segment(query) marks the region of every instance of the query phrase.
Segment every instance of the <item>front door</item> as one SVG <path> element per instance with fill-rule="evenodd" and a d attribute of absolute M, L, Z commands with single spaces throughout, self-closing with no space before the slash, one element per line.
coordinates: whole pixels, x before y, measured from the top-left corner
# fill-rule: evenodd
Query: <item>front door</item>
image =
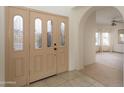
<path fill-rule="evenodd" d="M 8 10 L 7 15 L 7 24 L 8 26 L 6 36 L 6 81 L 9 81 L 14 84 L 10 84 L 13 85 L 22 86 L 41 79 L 63 72 L 68 71 L 68 18 L 66 17 L 51 14 L 34 10 L 31 10 L 26 8 L 12 7 L 8 7 L 7 10 Z"/>
<path fill-rule="evenodd" d="M 68 71 L 68 38 L 69 40 L 68 35 L 68 19 L 69 18 L 65 17 L 58 16 L 57 19 L 58 19 L 57 24 L 57 73 L 59 73 L 63 72 Z"/>
<path fill-rule="evenodd" d="M 56 35 L 56 18 L 54 16 L 43 13 L 40 13 L 35 11 L 31 11 L 30 14 L 30 82 L 32 82 L 49 76 L 57 74 L 56 73 L 56 50 L 54 50 L 54 43 L 55 43 L 57 38 Z"/>

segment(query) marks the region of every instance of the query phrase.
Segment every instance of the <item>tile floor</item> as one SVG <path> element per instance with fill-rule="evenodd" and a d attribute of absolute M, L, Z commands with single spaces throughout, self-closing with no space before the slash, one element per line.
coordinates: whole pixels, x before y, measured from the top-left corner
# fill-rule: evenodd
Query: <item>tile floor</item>
<path fill-rule="evenodd" d="M 101 53 L 97 53 L 96 56 L 96 62 L 102 64 L 109 66 L 116 69 L 122 70 L 123 68 L 123 60 L 124 54 L 113 52 L 105 52 Z"/>
<path fill-rule="evenodd" d="M 122 71 L 111 67 L 107 66 L 103 64 L 102 64 L 97 63 L 93 64 L 86 66 L 84 70 L 81 71 L 83 72 L 89 76 L 90 77 L 96 80 L 104 85 L 104 86 L 109 87 L 122 87 L 123 85 L 123 75 Z"/>
<path fill-rule="evenodd" d="M 57 75 L 44 79 L 33 83 L 26 87 L 104 87 L 104 86 L 95 80 L 91 78 L 84 74 L 83 73 L 82 71 L 70 71 L 72 72 L 67 72 Z"/>

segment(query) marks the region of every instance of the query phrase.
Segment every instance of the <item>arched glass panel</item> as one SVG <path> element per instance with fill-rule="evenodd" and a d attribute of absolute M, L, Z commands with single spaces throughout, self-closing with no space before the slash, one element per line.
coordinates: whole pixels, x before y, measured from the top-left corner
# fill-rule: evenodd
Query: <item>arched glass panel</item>
<path fill-rule="evenodd" d="M 42 21 L 38 18 L 36 18 L 35 21 L 35 48 L 37 49 L 42 47 Z"/>
<path fill-rule="evenodd" d="M 23 50 L 23 20 L 22 16 L 19 15 L 15 15 L 17 16 L 14 16 L 13 20 L 13 24 L 14 28 L 13 26 L 14 30 L 14 39 L 13 37 L 14 41 L 13 39 L 14 45 L 14 50 L 17 51 Z"/>
<path fill-rule="evenodd" d="M 65 42 L 65 32 L 64 34 L 65 30 L 65 23 L 61 22 L 60 29 L 60 40 L 61 46 L 64 46 Z"/>
<path fill-rule="evenodd" d="M 47 25 L 47 46 L 50 47 L 52 46 L 52 38 L 53 40 L 52 31 L 52 21 L 50 20 L 48 20 Z"/>

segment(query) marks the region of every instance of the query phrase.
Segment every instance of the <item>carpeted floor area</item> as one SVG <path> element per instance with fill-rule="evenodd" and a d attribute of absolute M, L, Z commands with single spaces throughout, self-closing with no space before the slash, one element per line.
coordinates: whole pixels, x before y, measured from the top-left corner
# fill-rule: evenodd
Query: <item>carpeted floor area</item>
<path fill-rule="evenodd" d="M 107 87 L 107 86 L 111 87 L 115 86 L 116 87 L 121 87 L 123 82 L 123 78 L 122 67 L 121 68 L 122 64 L 122 60 L 121 62 L 122 59 L 120 54 L 110 53 L 111 54 L 107 53 L 102 53 L 104 54 L 98 54 L 96 57 L 96 63 L 91 65 L 86 66 L 84 70 L 81 71 L 90 77 L 96 80 L 101 83 L 105 86 Z"/>

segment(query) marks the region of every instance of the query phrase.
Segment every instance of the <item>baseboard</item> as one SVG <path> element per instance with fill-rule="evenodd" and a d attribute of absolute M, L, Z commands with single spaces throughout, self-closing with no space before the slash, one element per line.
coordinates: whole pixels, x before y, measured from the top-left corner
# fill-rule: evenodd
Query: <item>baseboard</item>
<path fill-rule="evenodd" d="M 117 53 L 124 54 L 124 52 L 112 51 L 102 51 L 105 52 L 113 52 Z M 95 52 L 98 53 L 103 53 L 101 52 Z"/>
<path fill-rule="evenodd" d="M 124 54 L 124 52 L 112 51 L 113 52 L 117 53 Z"/>

